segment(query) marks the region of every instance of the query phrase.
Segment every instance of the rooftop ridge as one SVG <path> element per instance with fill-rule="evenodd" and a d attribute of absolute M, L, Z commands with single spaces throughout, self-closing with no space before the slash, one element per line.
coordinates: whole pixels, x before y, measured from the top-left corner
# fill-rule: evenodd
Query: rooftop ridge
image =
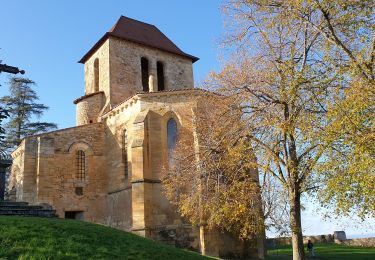
<path fill-rule="evenodd" d="M 150 23 L 149 23 L 142 21 L 129 17 L 123 15 L 122 14 L 118 20 L 121 20 L 119 19 L 124 18 L 132 20 L 137 22 L 142 23 L 147 25 L 156 27 L 156 26 Z"/>
<path fill-rule="evenodd" d="M 164 51 L 185 57 L 192 60 L 193 63 L 200 59 L 196 57 L 191 55 L 184 52 L 172 41 L 157 27 L 154 25 L 121 15 L 114 25 L 103 35 L 79 61 L 79 63 L 85 63 L 90 56 L 110 37 L 115 37 L 124 40 L 140 44 L 146 46 Z"/>

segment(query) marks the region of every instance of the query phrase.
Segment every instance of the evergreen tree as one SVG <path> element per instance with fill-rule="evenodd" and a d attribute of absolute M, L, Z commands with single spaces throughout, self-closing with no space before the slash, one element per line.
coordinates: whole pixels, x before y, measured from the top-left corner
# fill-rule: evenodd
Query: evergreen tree
<path fill-rule="evenodd" d="M 3 120 L 7 118 L 9 115 L 7 111 L 2 107 L 0 105 L 0 154 L 2 154 L 3 153 L 5 149 L 4 148 L 5 130 L 2 125 Z"/>
<path fill-rule="evenodd" d="M 35 103 L 39 98 L 36 93 L 31 87 L 36 83 L 30 79 L 19 77 L 12 77 L 9 83 L 10 91 L 10 95 L 0 98 L 0 105 L 5 106 L 9 114 L 9 120 L 5 126 L 5 142 L 6 148 L 10 149 L 20 144 L 22 138 L 51 130 L 56 129 L 57 125 L 53 123 L 41 122 L 31 122 L 33 116 L 39 117 L 49 108 L 43 104 Z"/>
<path fill-rule="evenodd" d="M 5 129 L 3 127 L 3 123 L 4 119 L 6 119 L 9 115 L 7 111 L 4 107 L 0 106 L 0 154 L 3 154 L 5 150 L 4 144 L 5 134 Z M 0 64 L 2 61 L 3 60 L 0 60 Z M 1 87 L 1 83 L 0 85 Z"/>

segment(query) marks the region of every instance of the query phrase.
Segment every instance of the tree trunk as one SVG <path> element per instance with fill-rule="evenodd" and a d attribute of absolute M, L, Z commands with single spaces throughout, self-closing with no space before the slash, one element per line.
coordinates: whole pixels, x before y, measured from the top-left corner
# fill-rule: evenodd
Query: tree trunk
<path fill-rule="evenodd" d="M 17 146 L 20 145 L 21 135 L 21 123 L 18 123 L 17 127 L 16 138 L 17 138 L 16 142 L 17 142 L 16 144 Z"/>
<path fill-rule="evenodd" d="M 298 185 L 294 185 L 298 187 L 295 187 L 293 191 L 289 191 L 290 209 L 290 221 L 292 233 L 292 240 L 293 256 L 293 260 L 303 260 L 305 259 L 305 255 L 303 241 L 301 222 L 301 214 L 300 195 L 301 195 L 299 191 Z"/>
<path fill-rule="evenodd" d="M 266 255 L 267 255 L 266 242 L 265 222 L 265 218 L 262 203 L 261 190 L 259 180 L 259 174 L 256 168 L 256 173 L 254 177 L 254 180 L 257 184 L 257 194 L 258 206 L 259 216 L 261 217 L 261 221 L 260 226 L 261 224 L 261 229 L 257 235 L 258 258 L 262 260 L 265 259 Z M 251 157 L 255 158 L 255 154 Z"/>
<path fill-rule="evenodd" d="M 199 244 L 201 253 L 202 255 L 206 255 L 206 248 L 205 239 L 206 227 L 204 219 L 203 206 L 202 202 L 203 198 L 202 198 L 204 191 L 204 181 L 202 177 L 200 178 L 199 189 L 199 201 L 200 219 L 200 235 L 199 233 L 200 242 Z M 193 110 L 193 130 L 194 146 L 196 163 L 197 163 L 198 172 L 201 172 L 200 154 L 199 151 L 200 151 L 198 134 L 197 129 L 197 123 L 196 112 L 197 111 Z"/>
<path fill-rule="evenodd" d="M 258 234 L 257 235 L 257 240 L 258 258 L 261 260 L 265 259 L 266 255 L 267 255 L 266 244 L 266 237 L 265 230 L 263 230 Z"/>
<path fill-rule="evenodd" d="M 206 255 L 206 251 L 205 238 L 205 227 L 204 225 L 200 225 L 200 251 L 202 255 Z"/>

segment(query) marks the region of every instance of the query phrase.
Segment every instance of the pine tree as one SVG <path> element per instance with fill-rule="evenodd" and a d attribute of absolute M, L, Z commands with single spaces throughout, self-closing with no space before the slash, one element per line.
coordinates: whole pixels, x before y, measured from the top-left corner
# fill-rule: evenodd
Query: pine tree
<path fill-rule="evenodd" d="M 11 77 L 9 84 L 10 95 L 0 98 L 0 104 L 6 107 L 9 114 L 9 120 L 5 126 L 5 145 L 7 149 L 13 148 L 20 144 L 22 138 L 51 130 L 56 129 L 57 125 L 53 123 L 41 122 L 31 122 L 33 116 L 39 117 L 49 108 L 43 104 L 35 103 L 39 98 L 36 93 L 31 87 L 36 83 L 30 79 L 19 77 Z"/>
<path fill-rule="evenodd" d="M 9 115 L 6 109 L 2 106 L 0 106 L 0 155 L 4 153 L 5 151 L 4 143 L 5 137 L 5 130 L 3 126 L 3 122 Z M 3 60 L 0 60 L 0 64 L 2 61 Z"/>
<path fill-rule="evenodd" d="M 2 107 L 0 107 L 0 154 L 2 154 L 3 153 L 5 149 L 4 148 L 5 130 L 2 125 L 3 120 L 7 118 L 9 115 L 7 111 Z"/>

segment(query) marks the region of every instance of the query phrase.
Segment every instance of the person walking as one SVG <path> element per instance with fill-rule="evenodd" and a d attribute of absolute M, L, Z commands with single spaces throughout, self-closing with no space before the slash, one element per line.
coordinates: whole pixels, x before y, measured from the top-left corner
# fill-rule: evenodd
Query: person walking
<path fill-rule="evenodd" d="M 309 257 L 315 257 L 314 246 L 312 242 L 310 241 L 312 240 L 308 240 L 307 247 L 307 248 L 309 252 Z"/>

